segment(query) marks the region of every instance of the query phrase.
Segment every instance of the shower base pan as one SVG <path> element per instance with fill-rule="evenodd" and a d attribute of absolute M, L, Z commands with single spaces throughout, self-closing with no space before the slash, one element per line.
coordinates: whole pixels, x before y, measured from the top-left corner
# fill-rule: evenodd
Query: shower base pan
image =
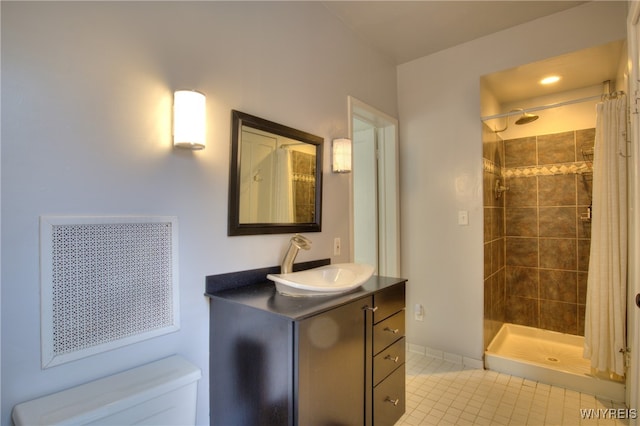
<path fill-rule="evenodd" d="M 504 324 L 485 352 L 485 368 L 495 371 L 508 374 L 597 396 L 618 402 L 623 402 L 625 398 L 625 387 L 623 382 L 608 379 L 592 374 L 589 360 L 582 358 L 584 337 L 512 324 Z"/>

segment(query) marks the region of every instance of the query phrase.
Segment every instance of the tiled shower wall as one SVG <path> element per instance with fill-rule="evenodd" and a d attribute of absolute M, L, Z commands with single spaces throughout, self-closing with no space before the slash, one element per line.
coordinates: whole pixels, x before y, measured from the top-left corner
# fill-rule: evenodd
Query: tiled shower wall
<path fill-rule="evenodd" d="M 486 347 L 506 320 L 505 249 L 504 216 L 504 196 L 496 198 L 494 190 L 497 180 L 502 181 L 502 171 L 504 164 L 504 142 L 485 124 L 483 128 L 483 187 L 484 223 L 484 343 Z"/>
<path fill-rule="evenodd" d="M 504 167 L 502 171 L 509 191 L 505 193 L 506 296 L 507 300 L 506 321 L 566 333 L 583 335 L 590 239 L 590 221 L 584 219 L 591 203 L 591 156 L 582 154 L 593 148 L 595 129 L 587 129 L 504 141 Z"/>
<path fill-rule="evenodd" d="M 486 348 L 504 322 L 508 322 L 579 335 L 583 334 L 590 241 L 590 222 L 584 218 L 591 203 L 591 156 L 582 155 L 594 147 L 595 128 L 502 141 L 486 124 L 483 128 L 484 202 L 484 340 Z M 510 189 L 498 197 L 495 192 L 496 180 Z"/>
<path fill-rule="evenodd" d="M 314 222 L 315 202 L 315 175 L 316 169 L 315 156 L 294 150 L 292 154 L 293 188 L 295 204 L 295 223 L 309 223 Z"/>

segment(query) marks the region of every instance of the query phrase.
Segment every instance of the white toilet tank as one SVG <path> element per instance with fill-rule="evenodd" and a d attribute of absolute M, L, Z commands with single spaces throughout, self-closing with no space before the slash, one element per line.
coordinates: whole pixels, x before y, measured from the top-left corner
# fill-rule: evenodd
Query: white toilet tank
<path fill-rule="evenodd" d="M 16 405 L 13 410 L 12 417 L 16 426 L 47 425 L 131 425 L 135 424 L 150 425 L 195 425 L 197 382 L 201 377 L 201 370 L 180 356 L 175 355 L 164 359 L 53 394 Z"/>

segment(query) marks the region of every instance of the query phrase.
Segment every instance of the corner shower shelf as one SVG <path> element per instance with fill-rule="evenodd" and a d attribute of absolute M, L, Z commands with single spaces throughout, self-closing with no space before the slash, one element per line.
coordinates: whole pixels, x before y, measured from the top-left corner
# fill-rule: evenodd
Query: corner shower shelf
<path fill-rule="evenodd" d="M 585 164 L 585 169 L 579 172 L 582 178 L 583 183 L 589 197 L 589 201 L 592 201 L 591 194 L 592 190 L 593 176 L 593 168 L 594 150 L 594 146 L 590 144 L 586 144 L 581 146 L 581 151 Z M 587 212 L 581 216 L 581 220 L 587 222 L 591 222 L 591 205 Z"/>

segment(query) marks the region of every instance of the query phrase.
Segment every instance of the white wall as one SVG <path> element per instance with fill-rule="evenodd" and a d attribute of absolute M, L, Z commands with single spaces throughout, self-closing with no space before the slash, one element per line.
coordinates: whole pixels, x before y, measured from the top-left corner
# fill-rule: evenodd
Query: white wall
<path fill-rule="evenodd" d="M 524 125 L 516 125 L 515 122 L 520 115 L 510 116 L 509 125 L 506 131 L 499 133 L 504 140 L 536 135 L 542 135 L 595 127 L 596 119 L 596 105 L 601 99 L 597 99 L 531 112 L 539 116 L 539 119 Z M 503 105 L 503 110 L 508 111 L 518 108 L 529 108 L 555 104 L 568 101 L 601 96 L 603 92 L 602 84 L 581 89 L 568 91 L 553 95 L 542 96 L 518 102 L 510 103 Z M 488 120 L 487 124 L 493 127 L 493 124 L 498 123 L 499 128 L 504 128 L 505 118 L 497 120 Z"/>
<path fill-rule="evenodd" d="M 17 403 L 82 383 L 179 352 L 202 369 L 197 412 L 198 424 L 208 424 L 208 300 L 203 296 L 206 275 L 277 265 L 290 235 L 226 237 L 231 109 L 236 109 L 325 137 L 323 233 L 307 235 L 314 241 L 312 251 L 299 254 L 300 261 L 331 257 L 333 237 L 342 238 L 343 254 L 332 261 L 349 261 L 348 180 L 328 172 L 330 139 L 348 135 L 347 96 L 352 95 L 395 117 L 396 111 L 396 66 L 363 45 L 317 2 L 250 3 L 246 2 L 2 2 L 2 346 L 2 424 L 9 424 L 10 409 Z M 38 217 L 43 214 L 70 215 L 178 215 L 179 224 L 179 258 L 182 325 L 181 331 L 42 371 L 40 365 Z M 200 152 L 173 150 L 170 144 L 172 91 L 190 87 L 208 94 L 208 148 Z"/>
<path fill-rule="evenodd" d="M 590 2 L 576 8 L 528 23 L 401 65 L 398 70 L 398 90 L 400 126 L 401 173 L 402 273 L 409 278 L 407 307 L 420 302 L 425 306 L 425 320 L 417 323 L 408 315 L 407 336 L 411 343 L 480 360 L 483 352 L 483 247 L 480 79 L 482 75 L 616 40 L 625 38 L 626 2 Z M 457 213 L 460 209 L 469 211 L 469 226 L 457 226 Z"/>

